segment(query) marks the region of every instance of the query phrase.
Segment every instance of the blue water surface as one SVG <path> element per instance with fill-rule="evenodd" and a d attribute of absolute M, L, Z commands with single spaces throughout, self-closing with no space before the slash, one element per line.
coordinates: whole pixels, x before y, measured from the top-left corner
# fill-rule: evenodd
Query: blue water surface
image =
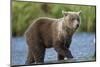
<path fill-rule="evenodd" d="M 89 60 L 89 58 L 90 58 L 94 55 L 95 49 L 95 34 L 93 33 L 75 33 L 73 36 L 72 42 L 70 48 L 71 51 L 73 56 L 74 56 L 74 58 L 78 59 L 78 61 L 93 61 L 91 59 Z M 11 41 L 12 39 L 11 46 L 11 64 L 14 65 L 24 65 L 26 60 L 27 54 L 28 53 L 27 44 L 24 37 L 12 37 Z M 48 48 L 50 49 L 46 49 L 46 52 L 44 61 L 46 62 L 53 61 L 57 61 L 57 54 L 55 50 L 53 49 L 55 48 Z"/>

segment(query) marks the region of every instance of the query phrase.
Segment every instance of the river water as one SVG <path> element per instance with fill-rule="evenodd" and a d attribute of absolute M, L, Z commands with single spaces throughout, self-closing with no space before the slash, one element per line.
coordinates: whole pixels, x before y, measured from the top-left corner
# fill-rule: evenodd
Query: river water
<path fill-rule="evenodd" d="M 74 60 L 75 58 L 78 62 L 81 61 L 93 61 L 96 59 L 93 59 L 93 56 L 95 52 L 95 33 L 89 33 L 83 32 L 85 33 L 75 33 L 73 36 L 72 42 L 70 48 L 71 51 L 73 56 L 74 56 Z M 25 63 L 28 51 L 26 42 L 24 37 L 12 37 L 11 42 L 12 40 L 11 45 L 11 65 L 24 65 Z M 57 61 L 57 55 L 56 51 L 52 48 L 48 48 L 50 49 L 46 49 L 46 52 L 44 61 L 47 62 L 53 62 Z M 69 61 L 72 62 L 74 61 Z M 65 59 L 66 61 L 66 58 Z M 68 63 L 68 60 L 67 61 Z"/>

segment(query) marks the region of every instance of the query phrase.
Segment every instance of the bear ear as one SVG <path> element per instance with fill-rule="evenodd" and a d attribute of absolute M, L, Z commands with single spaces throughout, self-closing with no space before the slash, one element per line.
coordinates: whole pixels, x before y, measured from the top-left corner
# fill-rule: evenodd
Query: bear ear
<path fill-rule="evenodd" d="M 65 16 L 69 15 L 68 14 L 68 12 L 67 12 L 63 10 L 62 9 L 62 14 Z"/>
<path fill-rule="evenodd" d="M 66 11 L 62 10 L 62 14 L 66 13 L 64 12 Z"/>
<path fill-rule="evenodd" d="M 78 13 L 79 16 L 82 12 L 81 9 Z"/>

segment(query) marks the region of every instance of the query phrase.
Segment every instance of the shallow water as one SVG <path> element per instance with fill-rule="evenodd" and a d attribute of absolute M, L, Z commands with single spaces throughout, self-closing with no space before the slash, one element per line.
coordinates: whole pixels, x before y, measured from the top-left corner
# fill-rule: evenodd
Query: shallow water
<path fill-rule="evenodd" d="M 95 34 L 93 33 L 75 33 L 73 36 L 73 38 L 70 48 L 71 51 L 73 56 L 74 56 L 75 61 L 71 60 L 66 60 L 66 62 L 72 62 L 87 61 L 91 61 L 96 60 L 91 57 L 94 55 L 95 49 L 95 43 L 94 42 L 95 38 Z M 12 40 L 11 49 L 11 65 L 24 65 L 25 63 L 28 51 L 26 42 L 24 37 L 14 37 L 10 40 Z M 52 48 L 48 48 L 50 49 L 46 49 L 46 52 L 44 61 L 47 62 L 52 62 L 55 61 L 53 62 L 57 61 L 57 55 L 56 51 Z"/>

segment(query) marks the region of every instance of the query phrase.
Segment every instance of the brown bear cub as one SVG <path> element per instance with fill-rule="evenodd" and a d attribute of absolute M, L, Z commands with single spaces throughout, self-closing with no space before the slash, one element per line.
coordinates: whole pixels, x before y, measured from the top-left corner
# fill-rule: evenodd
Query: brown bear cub
<path fill-rule="evenodd" d="M 46 48 L 50 48 L 53 47 L 56 51 L 58 55 L 58 60 L 64 60 L 65 56 L 66 57 L 69 59 L 73 58 L 73 57 L 70 50 L 69 49 L 71 42 L 73 33 L 74 33 L 79 26 L 80 22 L 80 12 L 68 12 L 62 11 L 63 17 L 58 19 L 51 18 L 45 17 L 41 17 L 34 21 L 29 27 L 26 31 L 25 34 L 26 39 L 28 47 L 28 55 L 27 59 L 26 64 L 30 64 L 35 62 L 36 63 L 43 63 L 44 61 L 44 57 Z"/>

